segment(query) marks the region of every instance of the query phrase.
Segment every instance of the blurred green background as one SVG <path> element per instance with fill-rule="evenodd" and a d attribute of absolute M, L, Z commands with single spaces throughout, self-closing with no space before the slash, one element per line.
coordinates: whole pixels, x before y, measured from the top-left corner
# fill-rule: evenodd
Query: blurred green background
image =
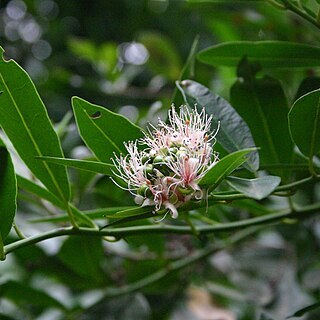
<path fill-rule="evenodd" d="M 103 297 L 105 288 L 138 280 L 164 266 L 166 261 L 189 253 L 205 241 L 186 236 L 156 236 L 132 237 L 128 242 L 122 241 L 115 244 L 103 243 L 98 239 L 83 238 L 57 239 L 17 251 L 0 264 L 0 319 L 30 319 L 47 320 L 70 319 L 174 319 L 233 320 L 270 319 L 260 317 L 265 311 L 282 320 L 294 311 L 320 299 L 320 265 L 319 261 L 320 223 L 314 219 L 295 225 L 285 224 L 265 231 L 235 250 L 220 252 L 207 261 L 189 268 L 137 293 L 112 299 Z M 140 125 L 164 116 L 172 101 L 175 91 L 175 81 L 179 79 L 194 40 L 199 36 L 198 50 L 221 42 L 239 40 L 283 40 L 314 44 L 320 42 L 319 31 L 292 13 L 276 9 L 265 1 L 210 1 L 96 0 L 92 1 L 16 0 L 6 1 L 0 0 L 0 43 L 5 50 L 5 59 L 14 59 L 29 73 L 47 107 L 52 120 L 57 123 L 71 110 L 70 99 L 75 95 L 123 114 Z M 116 201 L 132 204 L 132 200 L 102 178 L 94 179 L 92 174 L 73 172 L 72 177 L 77 183 L 80 207 L 84 209 L 101 206 L 115 205 Z M 195 69 L 188 75 L 228 99 L 230 87 L 238 77 L 234 68 L 213 68 L 195 61 Z M 315 70 L 288 71 L 266 70 L 265 72 L 281 80 L 290 102 L 293 98 L 303 77 L 317 75 Z M 42 226 L 27 223 L 25 219 L 38 217 L 42 210 L 20 197 L 19 222 L 28 235 L 41 230 Z M 81 141 L 71 121 L 68 133 L 63 143 L 65 154 L 77 158 L 87 154 L 81 147 Z M 216 215 L 223 221 L 234 220 L 234 211 L 227 207 L 217 207 Z M 318 320 L 319 313 L 303 318 Z M 246 213 L 239 210 L 239 217 L 245 217 Z M 313 196 L 306 191 L 303 197 Z M 316 4 L 309 0 L 311 8 Z M 209 241 L 216 240 L 214 234 Z"/>

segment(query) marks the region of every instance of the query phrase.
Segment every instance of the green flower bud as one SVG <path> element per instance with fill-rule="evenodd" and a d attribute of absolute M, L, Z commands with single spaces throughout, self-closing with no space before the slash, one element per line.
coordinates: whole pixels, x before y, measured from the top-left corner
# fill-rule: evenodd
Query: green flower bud
<path fill-rule="evenodd" d="M 137 194 L 145 197 L 146 195 L 147 190 L 149 189 L 147 185 L 145 184 L 144 184 L 140 186 L 137 191 Z"/>
<path fill-rule="evenodd" d="M 144 170 L 147 175 L 151 175 L 153 172 L 153 165 L 151 164 L 147 164 L 146 163 L 145 168 Z"/>
<path fill-rule="evenodd" d="M 158 155 L 153 159 L 153 164 L 163 163 L 164 162 L 164 158 L 162 156 Z"/>
<path fill-rule="evenodd" d="M 195 191 L 190 187 L 185 188 L 180 186 L 179 185 L 178 190 L 179 192 L 184 195 L 189 195 L 193 193 Z"/>
<path fill-rule="evenodd" d="M 178 152 L 178 148 L 176 147 L 173 147 L 169 148 L 169 153 L 172 154 L 176 154 Z"/>
<path fill-rule="evenodd" d="M 150 160 L 150 157 L 146 155 L 144 156 L 143 156 L 141 160 L 142 162 L 142 164 L 144 164 Z"/>

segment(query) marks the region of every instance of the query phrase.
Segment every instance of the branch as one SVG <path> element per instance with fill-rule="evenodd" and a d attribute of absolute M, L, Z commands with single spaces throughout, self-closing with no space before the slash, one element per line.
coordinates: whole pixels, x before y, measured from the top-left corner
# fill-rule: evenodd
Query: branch
<path fill-rule="evenodd" d="M 69 227 L 56 229 L 37 235 L 25 239 L 19 240 L 4 247 L 4 253 L 7 254 L 21 248 L 49 239 L 66 235 L 111 236 L 119 239 L 131 235 L 138 235 L 150 233 L 183 234 L 193 234 L 194 230 L 187 226 L 181 226 L 157 224 L 158 225 L 134 226 L 130 227 L 114 228 L 100 230 L 80 227 L 78 228 Z M 271 223 L 286 218 L 304 218 L 313 213 L 320 213 L 320 203 L 316 203 L 293 211 L 289 209 L 280 210 L 263 216 L 227 223 L 223 223 L 215 225 L 205 225 L 195 226 L 196 234 L 202 234 L 222 232 L 231 231 L 250 226 Z"/>

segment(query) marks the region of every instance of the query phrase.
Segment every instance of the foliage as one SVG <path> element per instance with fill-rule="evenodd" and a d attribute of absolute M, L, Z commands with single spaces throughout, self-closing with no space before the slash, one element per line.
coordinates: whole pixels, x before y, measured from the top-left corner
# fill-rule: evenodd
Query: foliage
<path fill-rule="evenodd" d="M 97 7 L 74 2 L 35 1 L 11 0 L 4 5 L 0 15 L 2 43 L 0 65 L 0 290 L 1 298 L 0 317 L 6 319 L 181 319 L 281 319 L 297 317 L 310 320 L 319 318 L 319 263 L 318 259 L 320 198 L 319 194 L 320 168 L 319 45 L 319 4 L 313 1 L 273 0 L 247 3 L 240 1 L 133 1 L 96 1 Z M 201 189 L 202 197 L 181 197 L 187 201 L 177 206 L 179 219 L 172 219 L 170 211 L 163 207 L 155 209 L 151 202 L 138 206 L 130 194 L 115 185 L 125 188 L 111 159 L 128 159 L 128 142 L 142 138 L 159 115 L 165 121 L 171 102 L 187 105 L 211 116 L 212 146 L 219 155 L 219 161 L 210 166 L 196 183 L 192 194 Z M 68 33 L 72 26 L 90 26 L 87 31 Z M 112 34 L 103 39 L 102 25 Z M 68 37 L 61 32 L 65 27 Z M 79 20 L 68 17 L 68 13 Z"/>

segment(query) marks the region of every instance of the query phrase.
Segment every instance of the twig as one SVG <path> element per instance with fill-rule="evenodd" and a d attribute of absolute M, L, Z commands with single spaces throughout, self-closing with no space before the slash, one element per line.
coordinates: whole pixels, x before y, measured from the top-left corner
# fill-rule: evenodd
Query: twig
<path fill-rule="evenodd" d="M 80 227 L 78 228 L 68 227 L 51 230 L 47 232 L 14 242 L 5 246 L 4 249 L 4 253 L 7 254 L 16 250 L 39 242 L 45 240 L 66 235 L 101 236 L 113 236 L 119 238 L 125 237 L 129 235 L 134 235 L 151 233 L 174 234 L 193 234 L 194 230 L 187 226 L 162 225 L 151 225 L 115 228 L 106 229 L 100 230 Z M 238 221 L 213 225 L 195 226 L 197 233 L 200 234 L 223 232 L 235 230 L 250 226 L 256 225 L 267 224 L 287 218 L 304 218 L 313 213 L 320 213 L 320 203 L 305 206 L 293 212 L 289 209 L 280 210 L 266 215 Z"/>

